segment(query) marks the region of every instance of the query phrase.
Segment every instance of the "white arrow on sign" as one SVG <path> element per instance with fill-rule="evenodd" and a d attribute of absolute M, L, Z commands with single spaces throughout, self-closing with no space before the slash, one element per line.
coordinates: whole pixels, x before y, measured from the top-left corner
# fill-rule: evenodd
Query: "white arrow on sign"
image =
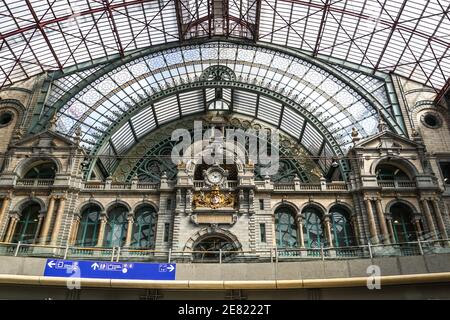
<path fill-rule="evenodd" d="M 52 268 L 57 264 L 52 260 L 50 261 L 49 261 L 47 265 L 48 265 L 48 267 Z"/>
<path fill-rule="evenodd" d="M 172 265 L 169 265 L 167 269 L 170 271 L 168 272 L 171 272 L 176 268 Z"/>
<path fill-rule="evenodd" d="M 100 267 L 99 264 L 95 263 L 94 262 L 91 266 L 92 269 L 95 270 L 96 270 Z"/>

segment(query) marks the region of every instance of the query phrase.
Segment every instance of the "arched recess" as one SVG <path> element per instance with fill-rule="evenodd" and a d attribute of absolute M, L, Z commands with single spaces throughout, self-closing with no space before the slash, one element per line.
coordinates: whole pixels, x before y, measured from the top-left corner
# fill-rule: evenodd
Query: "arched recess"
<path fill-rule="evenodd" d="M 105 206 L 105 211 L 107 215 L 111 210 L 112 209 L 117 206 L 122 206 L 126 209 L 128 213 L 132 213 L 133 212 L 130 205 L 127 202 L 122 200 L 117 199 L 109 203 Z"/>
<path fill-rule="evenodd" d="M 157 209 L 154 205 L 149 202 L 144 201 L 136 205 L 133 211 L 134 215 L 134 219 L 131 241 L 130 245 L 136 248 L 140 248 L 153 249 L 155 245 L 156 235 L 156 229 L 158 216 L 157 215 Z"/>
<path fill-rule="evenodd" d="M 241 251 L 242 247 L 241 243 L 235 235 L 229 231 L 221 228 L 206 227 L 199 230 L 192 235 L 187 241 L 184 247 L 184 251 L 193 251 L 194 246 L 202 239 L 210 235 L 218 235 L 230 240 L 233 246 L 236 250 Z"/>
<path fill-rule="evenodd" d="M 76 237 L 76 245 L 83 247 L 93 247 L 98 244 L 98 240 L 100 229 L 100 218 L 103 211 L 103 208 L 99 202 L 95 201 L 91 201 L 84 204 L 79 212 L 80 218 L 79 226 Z"/>
<path fill-rule="evenodd" d="M 131 212 L 135 212 L 142 206 L 152 206 L 156 213 L 160 212 L 159 211 L 159 207 L 154 201 L 148 200 L 142 200 L 133 205 Z"/>
<path fill-rule="evenodd" d="M 39 166 L 48 164 L 53 167 L 53 175 L 55 175 L 60 172 L 61 172 L 62 168 L 62 165 L 59 159 L 44 156 L 37 159 L 35 158 L 28 158 L 21 161 L 19 163 L 16 167 L 15 171 L 18 176 L 22 178 L 25 177 L 28 172 L 34 168 L 38 167 Z"/>
<path fill-rule="evenodd" d="M 330 207 L 328 214 L 330 219 L 331 227 L 331 241 L 334 247 L 344 247 L 353 246 L 357 245 L 357 238 L 356 240 L 354 229 L 351 222 L 351 217 L 352 211 L 348 210 L 349 206 L 347 206 L 337 203 Z"/>
<path fill-rule="evenodd" d="M 106 212 L 104 205 L 99 201 L 94 199 L 90 199 L 88 200 L 83 202 L 79 205 L 77 211 L 75 211 L 79 213 L 83 210 L 88 206 L 91 205 L 96 205 L 100 208 L 101 212 Z"/>
<path fill-rule="evenodd" d="M 163 171 L 165 171 L 168 179 L 173 179 L 177 172 L 176 163 L 172 163 L 170 155 L 173 147 L 176 143 L 170 140 L 173 130 L 181 128 L 188 130 L 192 139 L 194 136 L 194 120 L 198 119 L 198 116 L 187 116 L 180 120 L 165 124 L 151 134 L 144 137 L 126 153 L 124 159 L 117 163 L 116 168 L 112 170 L 111 176 L 118 181 L 128 181 L 137 176 L 141 181 L 158 182 Z M 306 150 L 294 139 L 280 132 L 279 139 L 280 169 L 283 167 L 288 170 L 279 170 L 278 174 L 271 176 L 272 181 L 291 182 L 296 175 L 305 183 L 318 181 L 321 172 L 325 170 L 323 162 L 313 160 Z M 256 132 L 259 130 L 275 130 L 270 126 L 266 126 L 256 119 L 239 116 L 240 117 L 225 117 L 224 128 L 234 130 L 241 130 L 245 132 L 248 128 Z M 263 180 L 264 176 L 260 170 L 260 166 L 257 162 L 255 165 L 255 179 L 259 180 Z M 238 171 L 242 170 L 240 161 L 235 161 Z M 186 170 L 194 170 L 193 166 L 188 164 Z M 170 161 L 161 161 L 168 159 Z M 271 148 L 270 142 L 268 145 Z"/>
<path fill-rule="evenodd" d="M 393 205 L 397 203 L 401 203 L 410 208 L 411 212 L 415 214 L 419 212 L 420 212 L 414 204 L 409 201 L 402 199 L 393 199 L 387 203 L 385 210 L 385 212 L 390 212 Z"/>
<path fill-rule="evenodd" d="M 295 248 L 299 246 L 299 230 L 298 221 L 296 218 L 298 211 L 293 209 L 293 207 L 288 205 L 283 206 L 279 206 L 275 209 L 274 213 L 275 223 L 275 234 L 276 244 L 277 248 L 283 249 L 288 248 Z"/>
<path fill-rule="evenodd" d="M 408 176 L 409 180 L 413 180 L 419 173 L 419 172 L 415 165 L 411 163 L 408 159 L 396 156 L 386 156 L 388 157 L 383 157 L 374 161 L 371 165 L 370 171 L 372 175 L 377 175 L 377 169 L 379 166 L 384 164 L 389 165 L 396 167 L 404 172 Z"/>
<path fill-rule="evenodd" d="M 417 241 L 418 236 L 423 227 L 420 220 L 415 219 L 416 214 L 415 207 L 410 203 L 406 201 L 398 200 L 397 201 L 393 200 L 388 204 L 387 209 L 390 211 L 386 211 L 391 214 L 393 235 L 392 235 L 394 243 L 402 244 L 413 241 Z"/>
<path fill-rule="evenodd" d="M 36 242 L 39 233 L 42 220 L 40 216 L 42 212 L 42 204 L 37 201 L 31 200 L 26 201 L 19 206 L 20 210 L 18 211 L 19 215 L 19 220 L 16 222 L 10 219 L 10 224 L 9 228 L 14 228 L 11 239 L 6 240 L 15 243 L 20 242 L 26 244 L 32 244 Z M 13 224 L 13 227 L 10 225 Z"/>
<path fill-rule="evenodd" d="M 128 216 L 130 212 L 130 206 L 126 202 L 120 201 L 116 201 L 107 206 L 106 210 L 107 220 L 105 229 L 104 244 L 105 247 L 121 247 L 125 246 L 128 227 Z"/>
<path fill-rule="evenodd" d="M 272 210 L 273 214 L 279 207 L 285 206 L 290 207 L 293 211 L 294 212 L 300 212 L 298 205 L 288 200 L 284 200 L 282 201 L 277 203 L 273 206 Z"/>
<path fill-rule="evenodd" d="M 93 160 L 97 157 L 107 159 L 111 156 L 123 156 L 135 145 L 147 136 L 152 134 L 163 125 L 172 123 L 185 117 L 194 115 L 198 116 L 207 114 L 203 103 L 208 91 L 219 87 L 224 90 L 230 90 L 231 99 L 234 107 L 229 111 L 228 116 L 232 115 L 253 118 L 277 130 L 290 137 L 303 147 L 312 158 L 337 156 L 341 158 L 344 154 L 343 145 L 349 146 L 350 141 L 349 135 L 337 132 L 330 132 L 331 123 L 328 128 L 318 117 L 306 108 L 281 93 L 254 84 L 220 81 L 206 83 L 184 84 L 155 94 L 141 101 L 132 109 L 122 114 L 106 129 L 96 137 L 96 143 L 90 151 Z M 262 110 L 261 101 L 266 101 L 267 105 L 275 106 L 273 110 L 267 107 L 265 117 Z M 166 118 L 161 122 L 156 120 L 156 115 L 163 110 Z M 348 171 L 348 164 L 344 161 L 340 161 L 342 171 Z M 332 162 L 329 160 L 321 165 L 328 167 Z M 91 160 L 89 169 L 91 171 L 95 161 Z M 114 162 L 106 165 L 113 166 Z M 185 93 L 187 98 L 182 98 Z"/>
<path fill-rule="evenodd" d="M 35 203 L 39 204 L 40 208 L 40 210 L 44 213 L 46 212 L 47 208 L 45 201 L 40 198 L 36 197 L 31 197 L 33 198 L 27 198 L 23 199 L 17 203 L 11 211 L 16 212 L 21 212 L 25 206 L 26 207 L 29 203 Z"/>
<path fill-rule="evenodd" d="M 302 207 L 303 226 L 304 240 L 304 244 L 306 248 L 319 248 L 327 245 L 327 241 L 326 232 L 324 225 L 324 218 L 325 212 L 322 207 L 316 204 L 310 203 Z"/>

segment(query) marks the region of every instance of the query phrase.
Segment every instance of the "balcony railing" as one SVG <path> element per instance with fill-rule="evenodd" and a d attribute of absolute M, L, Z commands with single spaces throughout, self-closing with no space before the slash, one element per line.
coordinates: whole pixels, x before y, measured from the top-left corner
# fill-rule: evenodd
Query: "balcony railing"
<path fill-rule="evenodd" d="M 398 188 L 403 189 L 412 189 L 416 188 L 416 182 L 414 181 L 410 181 L 392 180 L 378 180 L 378 186 L 383 188 L 387 188 L 398 189 Z"/>
<path fill-rule="evenodd" d="M 226 186 L 224 187 L 233 189 L 236 188 L 238 186 L 238 182 L 235 180 L 230 180 L 226 181 Z M 203 180 L 195 180 L 194 183 L 194 188 L 202 188 L 207 186 L 204 182 Z"/>
<path fill-rule="evenodd" d="M 433 240 L 419 241 L 391 244 L 366 245 L 342 247 L 296 248 L 271 248 L 247 251 L 227 251 L 223 250 L 213 251 L 196 251 L 156 250 L 145 248 L 133 248 L 115 247 L 111 248 L 93 247 L 59 246 L 13 243 L 0 243 L 0 255 L 7 256 L 38 257 L 46 257 L 68 259 L 92 259 L 110 261 L 140 261 L 163 262 L 193 262 L 197 263 L 210 262 L 220 263 L 227 262 L 233 263 L 246 262 L 271 262 L 317 260 L 342 260 L 358 258 L 371 258 L 427 255 L 443 253 L 450 253 L 450 238 L 440 240 Z"/>
<path fill-rule="evenodd" d="M 159 189 L 159 183 L 139 182 L 135 184 L 131 183 L 110 183 L 94 181 L 89 181 L 84 183 L 84 189 L 93 190 L 129 190 L 133 189 L 142 190 L 155 190 Z"/>
<path fill-rule="evenodd" d="M 16 186 L 27 187 L 47 187 L 53 185 L 54 181 L 54 179 L 18 179 L 16 182 Z"/>

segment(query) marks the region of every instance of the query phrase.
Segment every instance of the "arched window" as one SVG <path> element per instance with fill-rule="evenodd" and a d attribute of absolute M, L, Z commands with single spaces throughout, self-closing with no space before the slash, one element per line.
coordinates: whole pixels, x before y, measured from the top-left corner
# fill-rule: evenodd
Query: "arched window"
<path fill-rule="evenodd" d="M 220 258 L 220 251 L 222 251 L 222 260 L 231 260 L 236 254 L 237 249 L 229 238 L 222 235 L 216 234 L 210 234 L 203 237 L 194 244 L 193 249 L 193 257 L 194 261 L 201 261 L 218 262 Z"/>
<path fill-rule="evenodd" d="M 395 165 L 387 164 L 381 163 L 383 164 L 378 165 L 376 169 L 377 180 L 388 181 L 409 181 L 410 179 L 408 175 L 401 169 Z"/>
<path fill-rule="evenodd" d="M 97 245 L 98 236 L 100 224 L 100 216 L 101 210 L 99 206 L 94 204 L 91 204 L 82 211 L 81 216 L 80 225 L 78 231 L 76 245 L 85 247 L 89 247 Z"/>
<path fill-rule="evenodd" d="M 349 213 L 343 207 L 339 206 L 333 206 L 330 211 L 331 220 L 332 236 L 332 242 L 335 247 L 340 247 L 351 246 L 356 245 L 355 239 L 349 217 Z"/>
<path fill-rule="evenodd" d="M 156 211 L 151 205 L 145 205 L 138 208 L 135 213 L 135 221 L 133 227 L 133 231 L 132 246 L 136 247 L 145 248 L 154 248 L 156 221 Z"/>
<path fill-rule="evenodd" d="M 123 246 L 125 242 L 126 238 L 127 229 L 128 223 L 127 219 L 128 209 L 121 205 L 120 205 L 111 209 L 108 213 L 108 220 L 106 225 L 105 240 L 105 247 Z"/>
<path fill-rule="evenodd" d="M 55 163 L 51 162 L 46 162 L 34 166 L 26 172 L 23 178 L 28 179 L 54 179 L 55 177 L 56 167 Z"/>
<path fill-rule="evenodd" d="M 412 211 L 410 207 L 402 203 L 396 203 L 391 206 L 390 210 L 392 217 L 393 230 L 394 234 L 394 239 L 396 243 L 399 243 L 413 241 L 417 241 L 417 236 L 415 228 L 411 220 L 412 215 Z"/>
<path fill-rule="evenodd" d="M 36 203 L 31 203 L 22 210 L 20 220 L 18 221 L 12 241 L 12 242 L 16 243 L 20 241 L 22 243 L 34 243 L 38 231 L 39 213 L 41 209 L 40 205 Z"/>
<path fill-rule="evenodd" d="M 322 222 L 322 213 L 316 208 L 312 206 L 308 206 L 303 211 L 304 221 L 303 228 L 305 240 L 305 246 L 308 248 L 318 248 L 325 245 L 325 235 Z"/>
<path fill-rule="evenodd" d="M 280 207 L 275 212 L 275 224 L 276 240 L 276 244 L 278 248 L 290 248 L 298 246 L 297 229 L 297 225 L 294 217 L 295 213 L 290 208 L 284 207 Z"/>

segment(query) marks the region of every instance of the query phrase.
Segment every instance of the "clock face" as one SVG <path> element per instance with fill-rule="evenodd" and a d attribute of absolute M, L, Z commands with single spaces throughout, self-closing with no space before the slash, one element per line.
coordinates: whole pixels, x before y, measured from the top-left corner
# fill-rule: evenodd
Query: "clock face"
<path fill-rule="evenodd" d="M 218 171 L 213 171 L 209 173 L 208 178 L 208 179 L 211 183 L 216 184 L 220 183 L 223 177 L 222 173 Z"/>

